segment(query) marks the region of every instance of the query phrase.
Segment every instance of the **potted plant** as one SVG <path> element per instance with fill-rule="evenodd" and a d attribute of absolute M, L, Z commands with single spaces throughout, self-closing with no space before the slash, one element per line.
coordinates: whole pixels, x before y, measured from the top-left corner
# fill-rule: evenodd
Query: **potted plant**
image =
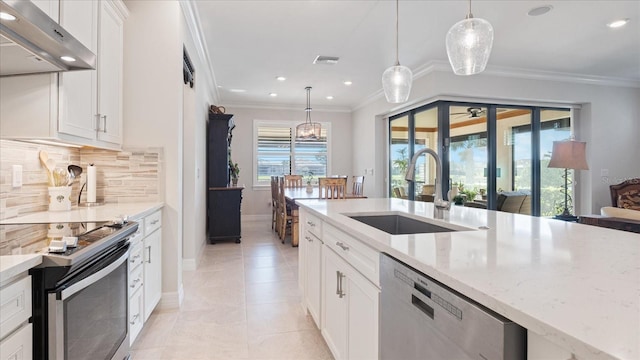
<path fill-rule="evenodd" d="M 463 205 L 464 201 L 464 197 L 460 195 L 457 195 L 452 198 L 454 199 L 452 199 L 455 205 Z"/>
<path fill-rule="evenodd" d="M 230 158 L 229 163 L 229 170 L 232 182 L 233 187 L 237 186 L 240 169 L 237 163 L 234 163 Z"/>
<path fill-rule="evenodd" d="M 313 188 L 311 183 L 313 179 L 313 172 L 311 171 L 307 171 L 305 174 L 305 178 L 307 183 L 306 190 L 307 193 L 311 193 L 313 192 Z"/>

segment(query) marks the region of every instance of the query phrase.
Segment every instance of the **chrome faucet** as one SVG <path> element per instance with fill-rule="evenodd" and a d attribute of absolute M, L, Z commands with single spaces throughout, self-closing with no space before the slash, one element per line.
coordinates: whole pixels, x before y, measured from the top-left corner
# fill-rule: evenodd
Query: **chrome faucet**
<path fill-rule="evenodd" d="M 427 153 L 433 157 L 436 163 L 436 178 L 434 202 L 434 216 L 437 218 L 442 218 L 442 210 L 450 210 L 450 202 L 446 201 L 442 198 L 442 166 L 441 161 L 437 153 L 431 149 L 427 148 L 423 148 L 414 154 L 406 173 L 405 178 L 406 181 L 415 182 L 415 169 L 417 160 L 422 154 Z"/>

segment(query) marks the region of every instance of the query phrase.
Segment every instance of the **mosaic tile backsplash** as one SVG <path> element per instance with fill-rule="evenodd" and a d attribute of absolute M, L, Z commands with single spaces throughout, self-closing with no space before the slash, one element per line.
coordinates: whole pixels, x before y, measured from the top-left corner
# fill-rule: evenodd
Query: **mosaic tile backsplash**
<path fill-rule="evenodd" d="M 113 151 L 88 148 L 71 148 L 59 146 L 38 144 L 8 140 L 0 140 L 0 220 L 42 211 L 48 211 L 48 180 L 45 168 L 40 164 L 39 155 L 41 150 L 46 151 L 50 159 L 54 160 L 57 167 L 66 168 L 71 163 L 82 167 L 83 173 L 72 185 L 72 206 L 77 206 L 79 192 L 86 179 L 86 171 L 88 164 L 93 163 L 97 169 L 97 202 L 109 203 L 146 202 L 162 201 L 161 180 L 163 154 L 160 148 L 135 150 Z M 12 228 L 11 237 L 7 235 L 5 227 L 0 225 L 0 255 L 10 254 L 9 242 L 25 245 L 33 238 L 33 234 L 44 231 L 36 226 L 27 226 L 23 229 Z M 12 173 L 13 165 L 22 165 L 23 183 L 19 188 L 12 187 Z M 86 189 L 79 201 L 86 202 Z"/>

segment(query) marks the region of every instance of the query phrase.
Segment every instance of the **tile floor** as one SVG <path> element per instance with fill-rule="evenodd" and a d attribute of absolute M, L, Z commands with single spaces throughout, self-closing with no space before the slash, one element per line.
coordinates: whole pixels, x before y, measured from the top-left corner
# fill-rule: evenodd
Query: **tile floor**
<path fill-rule="evenodd" d="M 297 285 L 298 249 L 291 247 L 289 236 L 286 244 L 282 244 L 270 227 L 269 221 L 255 221 L 242 223 L 242 243 L 222 242 L 215 245 L 207 245 L 197 271 L 185 271 L 183 278 L 185 297 L 180 310 L 155 311 L 150 317 L 132 347 L 132 360 L 161 359 L 167 360 L 202 359 L 305 359 L 312 360 L 333 358 L 312 318 L 303 311 L 300 304 L 301 297 Z"/>

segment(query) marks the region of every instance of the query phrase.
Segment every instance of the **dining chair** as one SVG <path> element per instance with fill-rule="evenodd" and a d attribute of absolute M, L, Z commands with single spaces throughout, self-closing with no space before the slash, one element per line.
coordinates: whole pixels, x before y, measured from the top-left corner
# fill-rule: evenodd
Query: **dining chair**
<path fill-rule="evenodd" d="M 319 199 L 346 199 L 346 190 L 347 178 L 319 178 Z"/>
<path fill-rule="evenodd" d="M 302 175 L 284 175 L 284 180 L 286 189 L 287 188 L 294 188 L 303 187 L 303 180 Z"/>
<path fill-rule="evenodd" d="M 292 221 L 291 210 L 287 208 L 286 200 L 284 191 L 285 187 L 285 181 L 283 177 L 279 182 L 278 187 L 278 195 L 277 202 L 279 219 L 278 226 L 278 235 L 284 245 L 286 235 L 286 231 Z"/>
<path fill-rule="evenodd" d="M 272 211 L 272 221 L 271 225 L 273 230 L 277 231 L 277 207 L 278 185 L 278 176 L 271 176 L 271 189 Z"/>
<path fill-rule="evenodd" d="M 363 196 L 363 190 L 364 176 L 353 176 L 352 179 L 352 195 L 357 196 L 355 195 L 362 196 Z"/>

